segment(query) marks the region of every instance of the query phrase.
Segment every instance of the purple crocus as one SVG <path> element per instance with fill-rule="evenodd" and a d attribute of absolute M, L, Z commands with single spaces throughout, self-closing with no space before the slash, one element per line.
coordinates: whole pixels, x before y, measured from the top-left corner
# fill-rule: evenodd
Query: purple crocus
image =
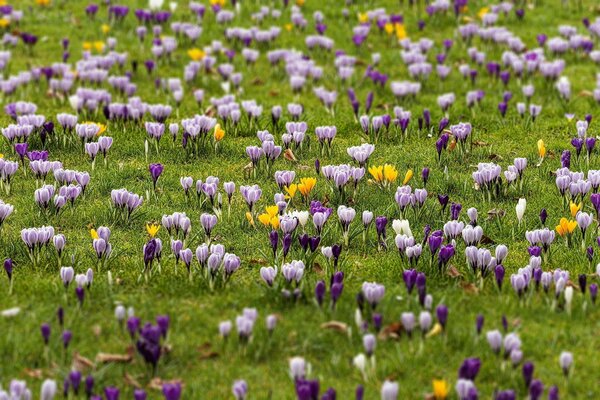
<path fill-rule="evenodd" d="M 176 383 L 167 383 L 163 384 L 162 388 L 162 392 L 164 396 L 165 400 L 179 400 L 181 397 L 182 387 L 180 383 L 178 382 L 174 382 Z"/>
<path fill-rule="evenodd" d="M 164 168 L 163 164 L 158 163 L 154 163 L 149 165 L 149 171 L 151 175 L 151 177 L 153 181 L 153 186 L 156 191 L 156 185 L 157 181 L 163 172 Z"/>

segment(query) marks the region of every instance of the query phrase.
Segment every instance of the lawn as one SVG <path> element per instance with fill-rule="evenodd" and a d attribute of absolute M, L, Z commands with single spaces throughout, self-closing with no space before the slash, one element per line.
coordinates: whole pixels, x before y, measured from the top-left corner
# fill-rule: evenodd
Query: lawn
<path fill-rule="evenodd" d="M 340 399 L 352 399 L 360 385 L 366 399 L 470 398 L 461 389 L 474 386 L 480 399 L 543 398 L 593 399 L 600 395 L 594 353 L 598 348 L 599 309 L 590 295 L 599 282 L 596 272 L 600 241 L 594 171 L 600 168 L 600 150 L 595 144 L 598 121 L 597 82 L 600 9 L 593 0 L 499 3 L 455 0 L 445 12 L 442 2 L 383 1 L 275 2 L 247 1 L 206 3 L 125 1 L 108 5 L 99 0 L 95 15 L 88 1 L 8 1 L 15 10 L 0 6 L 5 65 L 3 71 L 0 153 L 19 168 L 0 190 L 0 199 L 15 208 L 0 226 L 0 256 L 13 271 L 0 279 L 0 386 L 7 391 L 13 379 L 24 380 L 35 398 L 55 380 L 59 399 L 66 381 L 67 398 L 86 398 L 85 379 L 93 377 L 93 394 L 109 399 L 115 387 L 123 400 L 147 392 L 148 399 L 332 399 L 331 387 Z M 62 162 L 62 169 L 90 173 L 85 192 L 77 180 L 63 190 L 55 172 L 36 179 L 35 168 L 59 168 L 45 160 Z M 185 212 L 192 226 L 181 247 L 191 250 L 177 262 L 170 241 L 185 238 L 163 216 Z M 481 226 L 478 266 L 470 267 L 464 226 Z M 117 208 L 112 191 L 123 188 L 144 198 L 132 214 Z M 30 250 L 22 238 L 22 229 L 53 226 L 53 232 Z M 473 179 L 479 163 L 494 163 L 503 171 L 487 185 Z M 520 347 L 505 342 L 496 355 L 487 334 L 498 329 L 503 337 L 520 338 Z M 409 292 L 404 279 L 412 268 L 424 274 L 426 286 Z M 555 235 L 552 244 L 542 250 L 531 232 L 546 227 Z M 395 97 L 396 82 L 420 82 L 418 94 Z M 251 162 L 252 146 L 276 150 L 272 161 Z M 374 143 L 368 162 L 362 166 L 351 147 Z M 331 143 L 321 145 L 315 130 L 334 125 L 337 133 Z M 59 113 L 77 114 L 78 129 L 62 129 Z M 250 210 L 245 186 L 259 185 L 262 194 Z M 385 286 L 385 295 L 374 305 L 377 296 L 365 289 L 364 281 Z M 17 123 L 32 131 L 26 140 L 9 138 Z M 203 265 L 196 259 L 205 242 L 215 246 Z M 525 157 L 527 168 L 511 177 L 509 167 Z M 502 244 L 509 249 L 501 263 L 489 259 Z M 397 236 L 395 219 L 408 221 L 411 229 Z M 248 393 L 232 394 L 232 384 L 245 380 Z M 108 137 L 113 140 L 105 158 L 96 146 Z M 65 284 L 70 273 L 83 274 L 92 269 L 93 283 L 81 276 Z M 301 248 L 305 232 L 317 245 L 313 251 Z M 135 319 L 158 326 L 128 331 Z M 542 270 L 550 281 L 548 291 L 535 282 Z M 471 107 L 465 99 L 479 90 L 486 94 Z M 321 388 L 318 397 L 303 391 L 316 380 Z M 534 364 L 533 384 L 525 383 L 523 371 Z M 276 171 L 293 171 L 290 180 L 277 182 Z M 446 111 L 440 107 L 444 93 L 455 95 Z M 170 105 L 165 119 L 149 105 Z M 31 128 L 36 118 L 26 114 L 44 115 L 46 124 Z M 226 338 L 219 332 L 226 320 L 234 326 Z M 364 229 L 363 211 L 372 211 L 373 221 Z M 126 118 L 118 118 L 119 104 L 129 104 Z M 431 249 L 437 229 L 444 247 Z M 299 356 L 307 368 L 291 375 Z M 181 185 L 183 177 L 193 177 L 188 194 Z M 556 184 L 562 175 L 568 182 L 562 195 Z M 342 164 L 336 179 L 326 179 L 329 171 Z M 283 109 L 276 123 L 271 115 L 274 105 Z M 351 216 L 345 237 L 341 214 Z M 277 267 L 276 279 L 269 281 L 267 267 Z M 110 253 L 104 247 L 106 229 L 110 228 Z M 407 241 L 411 258 L 396 246 Z M 59 256 L 54 242 L 63 240 L 67 241 Z M 471 39 L 462 38 L 467 26 L 475 31 Z M 19 155 L 25 141 L 29 151 L 48 151 Z M 226 182 L 236 184 L 230 202 Z M 77 195 L 57 210 L 70 191 Z M 375 338 L 376 346 L 370 357 L 367 344 Z M 529 109 L 537 105 L 542 111 L 534 118 Z M 286 151 L 286 132 L 295 134 Z M 496 281 L 501 269 L 505 271 L 501 288 Z M 321 305 L 314 294 L 326 289 Z M 178 124 L 174 140 L 168 125 Z M 306 122 L 307 129 L 285 123 Z M 161 350 L 154 366 L 151 353 Z M 191 255 L 189 273 L 183 260 Z M 282 60 L 271 63 L 278 49 Z M 205 188 L 197 195 L 196 180 Z M 51 328 L 47 342 L 41 332 Z"/>

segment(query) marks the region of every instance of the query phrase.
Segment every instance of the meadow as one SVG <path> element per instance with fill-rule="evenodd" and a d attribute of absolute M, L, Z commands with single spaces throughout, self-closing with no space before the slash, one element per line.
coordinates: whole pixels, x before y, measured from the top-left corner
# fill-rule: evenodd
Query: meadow
<path fill-rule="evenodd" d="M 134 1 L 24 0 L 0 2 L 2 93 L 0 159 L 0 254 L 6 272 L 0 281 L 0 399 L 214 399 L 594 399 L 600 396 L 595 353 L 600 345 L 597 294 L 599 280 L 600 146 L 596 144 L 600 97 L 600 8 L 593 0 L 492 2 L 475 0 L 397 1 Z"/>

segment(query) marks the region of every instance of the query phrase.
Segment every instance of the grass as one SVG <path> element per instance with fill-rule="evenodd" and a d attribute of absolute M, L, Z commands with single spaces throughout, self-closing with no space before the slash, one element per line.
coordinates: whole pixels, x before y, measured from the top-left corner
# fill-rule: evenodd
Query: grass
<path fill-rule="evenodd" d="M 189 158 L 165 137 L 160 143 L 160 154 L 151 151 L 149 161 L 165 164 L 155 197 L 147 199 L 131 223 L 115 223 L 110 216 L 110 190 L 122 187 L 146 197 L 151 184 L 144 153 L 145 131 L 141 125 L 108 123 L 107 134 L 115 138 L 107 168 L 98 163 L 94 171 L 80 149 L 49 146 L 51 160 L 61 160 L 66 168 L 92 173 L 86 196 L 60 216 L 42 216 L 32 199 L 36 181 L 19 169 L 10 195 L 1 198 L 16 208 L 0 234 L 0 256 L 16 260 L 13 294 L 8 296 L 8 280 L 1 281 L 0 302 L 3 308 L 21 307 L 19 316 L 0 319 L 0 375 L 5 388 L 10 377 L 26 379 L 35 394 L 43 376 L 62 381 L 74 365 L 76 353 L 93 361 L 98 353 L 126 354 L 131 343 L 114 318 L 115 304 L 130 305 L 144 322 L 160 314 L 170 315 L 169 352 L 160 360 L 157 376 L 164 380 L 182 380 L 184 399 L 231 398 L 230 386 L 236 378 L 248 380 L 251 399 L 295 399 L 292 379 L 288 375 L 288 358 L 299 355 L 312 364 L 311 376 L 320 380 L 322 388 L 334 387 L 341 399 L 352 398 L 356 385 L 364 384 L 368 400 L 378 398 L 382 381 L 392 378 L 400 383 L 400 398 L 422 398 L 431 391 L 431 379 L 444 378 L 453 386 L 463 358 L 480 357 L 483 365 L 476 382 L 482 398 L 490 398 L 495 390 L 514 388 L 519 398 L 527 396 L 520 372 L 493 355 L 484 338 L 475 335 L 475 317 L 485 315 L 484 331 L 501 328 L 502 315 L 523 340 L 524 360 L 535 362 L 535 377 L 548 386 L 558 385 L 562 398 L 597 398 L 594 350 L 598 348 L 599 310 L 577 290 L 571 314 L 550 308 L 551 296 L 533 292 L 521 302 L 506 281 L 501 294 L 489 277 L 482 289 L 473 288 L 460 244 L 452 263 L 462 275 L 454 278 L 428 267 L 425 253 L 419 268 L 427 273 L 427 287 L 436 304 L 444 303 L 451 309 L 446 333 L 426 339 L 378 340 L 376 368 L 365 381 L 352 365 L 352 358 L 362 350 L 362 335 L 354 325 L 355 296 L 364 280 L 386 284 L 386 296 L 379 309 L 387 326 L 406 311 L 421 312 L 417 302 L 407 297 L 401 274 L 405 267 L 389 237 L 390 250 L 378 252 L 373 227 L 365 247 L 357 236 L 342 253 L 345 288 L 335 310 L 317 308 L 312 299 L 315 282 L 327 276 L 317 267 L 304 276 L 303 297 L 294 303 L 267 289 L 258 276 L 260 267 L 271 262 L 267 229 L 249 227 L 244 216 L 246 208 L 238 191 L 234 196 L 231 216 L 217 223 L 215 240 L 242 258 L 242 266 L 226 288 L 212 292 L 197 279 L 190 283 L 181 269 L 175 270 L 165 229 L 158 232 L 165 245 L 162 271 L 147 282 L 137 280 L 143 267 L 141 248 L 147 239 L 144 224 L 176 211 L 186 212 L 193 222 L 191 250 L 202 241 L 199 214 L 209 211 L 186 199 L 178 181 L 182 175 L 204 180 L 210 174 L 239 185 L 259 183 L 264 192 L 258 208 L 270 205 L 277 188 L 271 175 L 247 176 L 245 146 L 258 143 L 254 132 L 243 125 L 237 137 L 229 131 L 216 154 L 208 148 L 201 157 Z M 520 85 L 513 76 L 507 88 L 490 79 L 482 66 L 474 88 L 459 76 L 458 65 L 467 61 L 467 45 L 456 37 L 456 21 L 451 15 L 428 18 L 424 32 L 416 30 L 417 10 L 393 1 L 375 1 L 349 6 L 350 20 L 341 18 L 342 5 L 307 1 L 302 10 L 310 25 L 305 32 L 284 29 L 272 48 L 262 47 L 258 63 L 247 68 L 238 53 L 233 62 L 244 78 L 238 100 L 254 99 L 265 107 L 259 125 L 269 129 L 269 110 L 274 104 L 303 103 L 311 137 L 316 126 L 336 124 L 338 130 L 332 156 L 319 159 L 322 165 L 351 162 L 345 148 L 365 141 L 345 95 L 351 85 L 362 100 L 370 90 L 375 92 L 373 115 L 389 112 L 397 103 L 388 87 L 380 89 L 362 77 L 372 51 L 382 53 L 378 70 L 388 73 L 391 81 L 408 79 L 396 42 L 374 30 L 361 48 L 355 48 L 350 39 L 357 13 L 378 7 L 404 14 L 408 35 L 413 41 L 426 36 L 436 41 L 435 50 L 446 37 L 456 39 L 448 60 L 453 72 L 444 82 L 430 76 L 417 99 L 399 104 L 414 113 L 408 139 L 382 139 L 371 159 L 371 166 L 390 162 L 400 170 L 400 179 L 409 168 L 416 172 L 411 185 L 421 187 L 417 174 L 425 166 L 432 168 L 427 206 L 422 218 L 409 217 L 414 234 L 420 240 L 425 223 L 439 230 L 450 215 L 440 213 L 435 194 L 448 194 L 451 200 L 479 210 L 484 231 L 494 244 L 508 244 L 507 278 L 528 262 L 524 232 L 540 226 L 536 215 L 543 206 L 549 213 L 548 226 L 553 227 L 567 212 L 556 189 L 552 172 L 560 166 L 560 154 L 576 131 L 563 114 L 596 115 L 598 105 L 584 91 L 593 91 L 597 67 L 588 59 L 569 53 L 564 56 L 574 96 L 570 102 L 560 101 L 553 86 L 536 75 L 534 102 L 543 105 L 542 115 L 534 124 L 520 119 L 514 105 L 522 99 Z M 56 1 L 46 9 L 24 0 L 17 5 L 26 13 L 18 30 L 37 34 L 41 38 L 30 56 L 21 43 L 13 49 L 8 71 L 12 74 L 29 67 L 48 65 L 61 59 L 60 38 L 70 38 L 71 61 L 77 60 L 83 41 L 104 40 L 100 25 L 106 22 L 104 5 L 94 21 L 84 15 L 85 1 Z M 113 284 L 109 284 L 106 270 L 97 271 L 93 285 L 80 309 L 71 288 L 65 297 L 52 248 L 45 249 L 43 262 L 34 270 L 19 235 L 22 228 L 49 224 L 67 237 L 67 259 L 74 255 L 78 273 L 96 265 L 88 227 L 110 226 L 115 256 L 108 265 Z M 304 34 L 313 33 L 312 13 L 321 9 L 336 49 L 343 49 L 361 60 L 350 85 L 339 83 L 333 66 L 334 52 L 307 52 L 325 72 L 322 81 L 294 95 L 284 72 L 270 67 L 264 53 L 275 48 L 295 48 L 305 52 Z M 437 95 L 453 91 L 458 99 L 450 111 L 451 122 L 471 121 L 477 144 L 469 154 L 448 153 L 438 164 L 434 141 L 416 129 L 416 118 L 425 107 L 431 109 L 435 124 L 443 116 L 436 104 Z M 538 32 L 558 36 L 557 25 L 572 24 L 582 32 L 581 17 L 594 15 L 594 1 L 584 1 L 582 10 L 546 0 L 527 7 L 523 22 L 512 16 L 499 20 L 533 49 Z M 512 190 L 490 204 L 473 187 L 471 176 L 478 162 L 495 161 L 505 169 L 516 156 L 529 158 L 523 191 Z M 96 364 L 82 370 L 95 376 L 98 388 L 118 385 L 130 399 L 133 379 L 148 388 L 152 375 L 136 354 L 131 363 Z M 182 40 L 170 61 L 160 63 L 152 78 L 140 67 L 133 77 L 138 95 L 149 104 L 173 102 L 167 93 L 154 89 L 153 78 L 181 77 L 190 44 Z M 364 180 L 349 204 L 357 210 L 399 218 L 392 191 L 382 190 Z M 567 248 L 558 238 L 543 270 L 568 269 L 572 279 L 584 272 L 595 282 L 594 270 L 577 244 Z M 226 343 L 218 335 L 218 322 L 238 316 L 244 307 L 255 307 L 260 312 L 251 343 L 242 347 L 234 336 Z M 45 81 L 24 88 L 3 99 L 3 104 L 20 99 L 36 102 L 40 113 L 53 120 L 58 112 L 71 112 L 68 103 L 47 95 Z M 123 23 L 112 25 L 109 35 L 118 38 L 117 51 L 128 51 L 129 61 L 150 59 L 149 41 L 140 44 L 134 34 L 137 22 L 131 13 Z M 194 88 L 205 88 L 208 97 L 222 95 L 218 74 L 202 75 L 185 88 L 185 98 L 169 122 L 201 112 L 191 94 Z M 315 146 L 297 154 L 295 164 L 279 158 L 273 169 L 295 169 L 299 176 L 314 176 L 313 166 L 319 152 Z M 325 111 L 310 88 L 321 84 L 338 92 L 335 117 Z M 208 9 L 197 46 L 201 48 L 214 40 L 226 40 Z M 66 354 L 61 351 L 60 330 L 55 315 L 58 306 L 65 307 L 65 327 L 73 331 L 73 340 Z M 557 359 L 563 349 L 573 352 L 576 365 L 568 381 L 564 378 Z M 465 105 L 465 92 L 475 88 L 487 91 L 482 105 L 472 113 Z M 329 246 L 342 240 L 335 214 L 327 224 L 322 243 Z M 252 26 L 250 15 L 260 2 L 247 2 L 231 26 Z M 505 48 L 476 40 L 471 44 L 486 52 L 488 60 L 498 60 Z M 45 359 L 39 328 L 42 322 L 51 323 L 50 360 Z M 505 89 L 514 92 L 507 117 L 502 119 L 495 108 Z M 518 226 L 514 209 L 520 196 L 527 199 L 525 222 Z M 320 176 L 312 198 L 326 201 L 330 198 L 324 179 Z M 273 336 L 267 334 L 263 320 L 272 312 L 280 317 Z M 536 140 L 543 139 L 550 155 L 538 168 Z M 192 21 L 186 5 L 181 1 L 171 21 Z M 347 334 L 320 326 L 333 319 L 349 325 Z M 289 21 L 289 10 L 278 20 L 266 20 L 262 26 L 282 26 Z M 485 216 L 491 208 L 507 211 L 501 222 Z M 469 3 L 468 15 L 474 16 L 484 2 Z M 16 159 L 7 143 L 0 147 L 6 158 Z M 128 1 L 131 10 L 147 5 L 143 2 Z M 102 114 L 83 117 L 105 123 Z M 588 170 L 573 159 L 572 170 Z M 593 155 L 589 169 L 598 166 L 598 154 Z M 300 257 L 297 244 L 293 245 L 292 258 Z M 119 75 L 131 69 L 129 62 L 121 71 L 110 72 Z M 2 127 L 11 121 L 2 115 Z M 596 135 L 595 119 L 589 131 Z M 36 137 L 29 146 L 40 147 Z M 113 101 L 124 100 L 113 92 Z M 294 207 L 306 208 L 296 199 Z"/>

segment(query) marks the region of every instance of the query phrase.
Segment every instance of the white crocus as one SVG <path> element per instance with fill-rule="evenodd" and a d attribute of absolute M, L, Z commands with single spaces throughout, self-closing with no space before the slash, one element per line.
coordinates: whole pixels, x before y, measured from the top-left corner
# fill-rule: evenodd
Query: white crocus
<path fill-rule="evenodd" d="M 149 0 L 148 5 L 150 9 L 154 11 L 156 10 L 160 10 L 162 7 L 164 3 L 164 0 Z"/>
<path fill-rule="evenodd" d="M 367 359 L 365 355 L 366 354 L 360 353 L 353 358 L 353 364 L 361 373 L 366 380 L 366 371 Z"/>
<path fill-rule="evenodd" d="M 520 198 L 517 204 L 516 209 L 516 213 L 519 224 L 521 224 L 523 218 L 526 210 L 526 199 L 524 198 Z"/>
<path fill-rule="evenodd" d="M 571 286 L 567 286 L 564 291 L 565 303 L 567 311 L 570 315 L 571 311 L 571 307 L 573 298 L 573 287 Z"/>
<path fill-rule="evenodd" d="M 411 232 L 410 224 L 408 220 L 393 220 L 392 227 L 396 234 L 398 235 L 403 234 L 409 237 L 413 237 L 412 230 Z"/>

